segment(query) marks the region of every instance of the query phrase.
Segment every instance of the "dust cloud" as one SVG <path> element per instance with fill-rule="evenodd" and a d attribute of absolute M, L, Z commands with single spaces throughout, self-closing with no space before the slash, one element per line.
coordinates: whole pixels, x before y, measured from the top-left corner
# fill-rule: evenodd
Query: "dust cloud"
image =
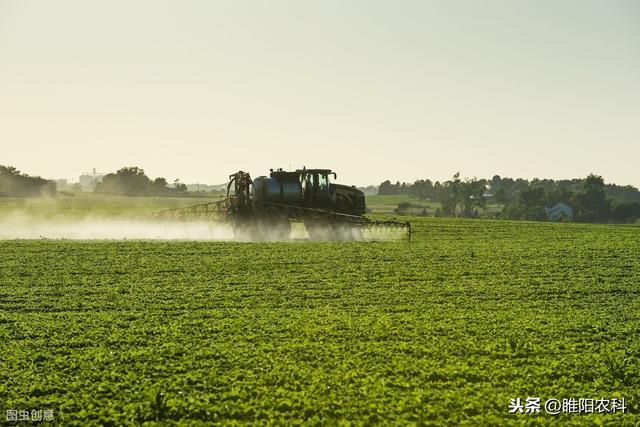
<path fill-rule="evenodd" d="M 289 233 L 270 227 L 263 227 L 260 233 L 250 232 L 240 229 L 235 232 L 229 224 L 209 219 L 196 221 L 178 220 L 156 220 L 141 218 L 113 218 L 94 216 L 70 218 L 63 215 L 48 217 L 35 216 L 22 212 L 17 211 L 0 216 L 0 240 L 21 239 L 57 239 L 80 240 L 169 240 L 192 241 L 241 241 L 245 242 L 262 241 L 274 242 L 281 241 L 382 241 L 395 240 L 405 235 L 403 233 L 353 229 L 349 227 L 314 227 L 310 233 L 302 223 L 293 223 Z"/>
<path fill-rule="evenodd" d="M 116 219 L 94 218 L 90 217 L 74 219 L 66 218 L 35 218 L 18 214 L 12 214 L 0 218 L 0 239 L 59 239 L 82 240 L 201 240 L 230 240 L 234 238 L 232 229 L 226 225 L 208 221 L 155 221 L 140 219 Z"/>

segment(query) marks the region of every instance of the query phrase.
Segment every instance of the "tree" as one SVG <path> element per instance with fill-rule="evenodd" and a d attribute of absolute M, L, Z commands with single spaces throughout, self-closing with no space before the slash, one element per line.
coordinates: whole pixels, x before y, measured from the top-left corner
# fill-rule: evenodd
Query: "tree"
<path fill-rule="evenodd" d="M 504 188 L 499 188 L 498 190 L 493 193 L 494 198 L 496 202 L 496 203 L 504 205 L 511 203 L 512 199 Z"/>
<path fill-rule="evenodd" d="M 486 180 L 466 179 L 466 180 L 458 183 L 459 189 L 459 197 L 462 215 L 468 217 L 475 216 L 474 211 L 477 208 L 484 208 L 486 205 L 486 199 L 484 195 L 486 188 Z"/>
<path fill-rule="evenodd" d="M 409 186 L 409 194 L 413 197 L 415 197 L 421 200 L 431 199 L 433 196 L 433 185 L 431 181 L 427 179 L 428 180 L 416 180 L 413 184 Z"/>
<path fill-rule="evenodd" d="M 162 177 L 157 177 L 153 182 L 154 187 L 160 188 L 163 189 L 167 187 L 167 183 L 168 184 L 166 179 Z"/>
<path fill-rule="evenodd" d="M 546 193 L 544 188 L 540 186 L 533 186 L 533 183 L 530 187 L 520 192 L 518 198 L 519 203 L 523 205 L 527 208 L 538 207 L 544 207 L 546 199 Z"/>
<path fill-rule="evenodd" d="M 451 187 L 450 181 L 448 181 L 441 185 L 438 181 L 434 186 L 434 190 L 436 194 L 436 197 L 441 206 L 440 214 L 444 216 L 451 216 L 455 215 L 455 209 L 457 202 L 456 198 Z"/>
<path fill-rule="evenodd" d="M 607 199 L 604 188 L 605 188 L 603 177 L 591 174 L 585 180 L 582 191 L 576 196 L 578 214 L 577 217 L 579 221 L 588 222 L 603 222 L 607 220 L 609 216 L 611 208 L 611 199 Z"/>
<path fill-rule="evenodd" d="M 545 220 L 547 217 L 545 209 L 547 193 L 539 180 L 534 180 L 519 191 L 515 192 L 513 197 L 510 202 L 505 204 L 502 211 L 502 216 L 506 218 L 515 219 L 538 220 L 538 221 Z M 514 187 L 522 185 L 518 181 L 513 182 Z M 507 198 L 506 193 L 500 196 Z"/>
<path fill-rule="evenodd" d="M 607 196 L 618 200 L 622 202 L 636 202 L 640 203 L 640 191 L 635 187 L 630 185 L 622 186 L 617 185 L 613 184 L 605 184 L 605 192 Z"/>
<path fill-rule="evenodd" d="M 451 178 L 453 179 L 441 184 L 437 181 L 433 186 L 433 192 L 437 201 L 441 203 L 441 214 L 447 216 L 451 216 L 455 215 L 457 206 L 459 205 L 461 214 L 470 217 L 476 215 L 475 208 L 484 208 L 486 205 L 486 199 L 484 195 L 486 188 L 486 180 L 469 179 L 461 180 L 459 171 Z"/>
<path fill-rule="evenodd" d="M 502 180 L 500 176 L 498 175 L 494 175 L 491 180 L 490 187 L 491 185 L 491 191 L 494 192 L 494 193 L 502 188 Z"/>
<path fill-rule="evenodd" d="M 385 180 L 387 181 L 382 182 L 379 187 L 378 190 L 378 194 L 381 195 L 389 195 L 394 194 L 393 191 L 393 186 L 389 180 Z"/>
<path fill-rule="evenodd" d="M 614 221 L 622 223 L 634 223 L 640 219 L 640 203 L 636 202 L 621 202 L 616 203 L 611 211 L 611 217 Z"/>
<path fill-rule="evenodd" d="M 187 193 L 187 186 L 184 184 L 179 182 L 179 179 L 175 179 L 177 180 L 174 180 L 174 184 L 172 189 L 169 189 L 171 192 L 180 194 Z"/>
<path fill-rule="evenodd" d="M 561 202 L 570 205 L 575 204 L 571 201 L 575 199 L 575 193 L 567 187 L 562 187 L 556 186 L 547 191 L 546 200 L 547 206 L 552 206 L 556 204 Z"/>
<path fill-rule="evenodd" d="M 402 202 L 398 204 L 396 209 L 393 211 L 398 214 L 403 215 L 408 213 L 411 207 L 411 204 L 408 202 Z"/>
<path fill-rule="evenodd" d="M 136 167 L 124 167 L 116 172 L 105 175 L 102 181 L 96 185 L 94 192 L 108 194 L 116 194 L 133 196 L 134 195 L 148 195 L 152 188 L 152 184 L 150 180 L 145 174 L 143 169 Z"/>

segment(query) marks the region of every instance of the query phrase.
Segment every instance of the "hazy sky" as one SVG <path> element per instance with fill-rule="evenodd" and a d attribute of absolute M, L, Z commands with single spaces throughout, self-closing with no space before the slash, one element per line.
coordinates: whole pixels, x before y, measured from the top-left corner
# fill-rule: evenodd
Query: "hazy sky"
<path fill-rule="evenodd" d="M 108 173 L 128 164 L 143 167 L 150 176 L 210 183 L 224 182 L 229 174 L 241 168 L 259 176 L 272 168 L 322 167 L 337 170 L 340 182 L 359 185 L 379 183 L 382 179 L 409 180 L 425 177 L 447 179 L 460 169 L 462 176 L 582 177 L 594 171 L 610 182 L 640 186 L 640 1 L 561 1 L 396 1 L 156 1 L 54 1 L 0 0 L 0 162 L 34 175 L 72 178 L 94 167 Z"/>

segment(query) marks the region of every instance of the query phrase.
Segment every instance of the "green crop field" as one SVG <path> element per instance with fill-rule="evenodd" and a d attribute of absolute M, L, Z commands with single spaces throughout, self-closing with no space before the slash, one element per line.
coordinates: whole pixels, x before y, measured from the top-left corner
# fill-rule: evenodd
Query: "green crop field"
<path fill-rule="evenodd" d="M 393 214 L 399 203 L 410 203 L 412 207 L 412 211 L 416 214 L 421 213 L 422 209 L 426 209 L 427 214 L 433 216 L 436 209 L 440 207 L 440 203 L 436 202 L 426 201 L 404 195 L 372 195 L 366 197 L 367 207 L 369 209 L 374 213 Z"/>
<path fill-rule="evenodd" d="M 153 425 L 265 424 L 508 425 L 638 425 L 640 418 L 640 227 L 422 218 L 413 218 L 414 236 L 411 242 L 285 243 L 246 243 L 224 242 L 15 240 L 0 241 L 0 410 L 51 408 L 58 425 Z M 628 413 L 579 415 L 509 414 L 511 398 L 625 398 Z"/>

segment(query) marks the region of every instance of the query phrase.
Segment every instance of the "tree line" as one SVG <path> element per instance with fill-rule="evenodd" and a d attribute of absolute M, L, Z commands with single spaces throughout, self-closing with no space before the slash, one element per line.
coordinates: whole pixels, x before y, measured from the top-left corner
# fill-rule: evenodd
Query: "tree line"
<path fill-rule="evenodd" d="M 377 194 L 386 195 L 407 195 L 418 199 L 439 202 L 441 207 L 436 210 L 436 215 L 473 217 L 480 215 L 480 211 L 485 209 L 489 202 L 502 207 L 498 217 L 511 219 L 546 220 L 548 216 L 545 208 L 549 208 L 559 203 L 563 203 L 573 209 L 573 220 L 581 222 L 609 222 L 626 223 L 635 222 L 640 219 L 640 191 L 635 187 L 604 183 L 603 177 L 593 174 L 583 179 L 562 180 L 542 179 L 527 180 L 523 179 L 502 178 L 496 174 L 492 179 L 461 179 L 457 172 L 452 179 L 442 182 L 423 179 L 410 183 L 392 183 L 388 180 L 380 184 Z"/>
<path fill-rule="evenodd" d="M 57 190 L 55 182 L 36 176 L 32 176 L 22 173 L 14 167 L 0 165 L 0 196 L 21 197 L 55 196 Z"/>
<path fill-rule="evenodd" d="M 124 167 L 117 171 L 104 176 L 102 182 L 97 183 L 94 189 L 94 193 L 115 195 L 134 196 L 151 196 L 188 195 L 187 186 L 177 181 L 170 185 L 165 178 L 159 177 L 152 180 L 146 175 L 143 169 L 136 167 Z M 57 193 L 57 186 L 55 182 L 38 176 L 32 176 L 22 173 L 14 167 L 0 165 L 0 196 L 17 197 L 32 197 L 47 196 L 54 197 Z"/>
<path fill-rule="evenodd" d="M 185 184 L 180 183 L 176 180 L 171 186 L 165 178 L 159 177 L 152 180 L 146 175 L 143 169 L 136 167 L 125 167 L 113 173 L 108 174 L 103 177 L 102 181 L 97 183 L 94 189 L 94 193 L 114 195 L 135 196 L 154 196 L 177 195 L 186 195 L 188 192 Z"/>

